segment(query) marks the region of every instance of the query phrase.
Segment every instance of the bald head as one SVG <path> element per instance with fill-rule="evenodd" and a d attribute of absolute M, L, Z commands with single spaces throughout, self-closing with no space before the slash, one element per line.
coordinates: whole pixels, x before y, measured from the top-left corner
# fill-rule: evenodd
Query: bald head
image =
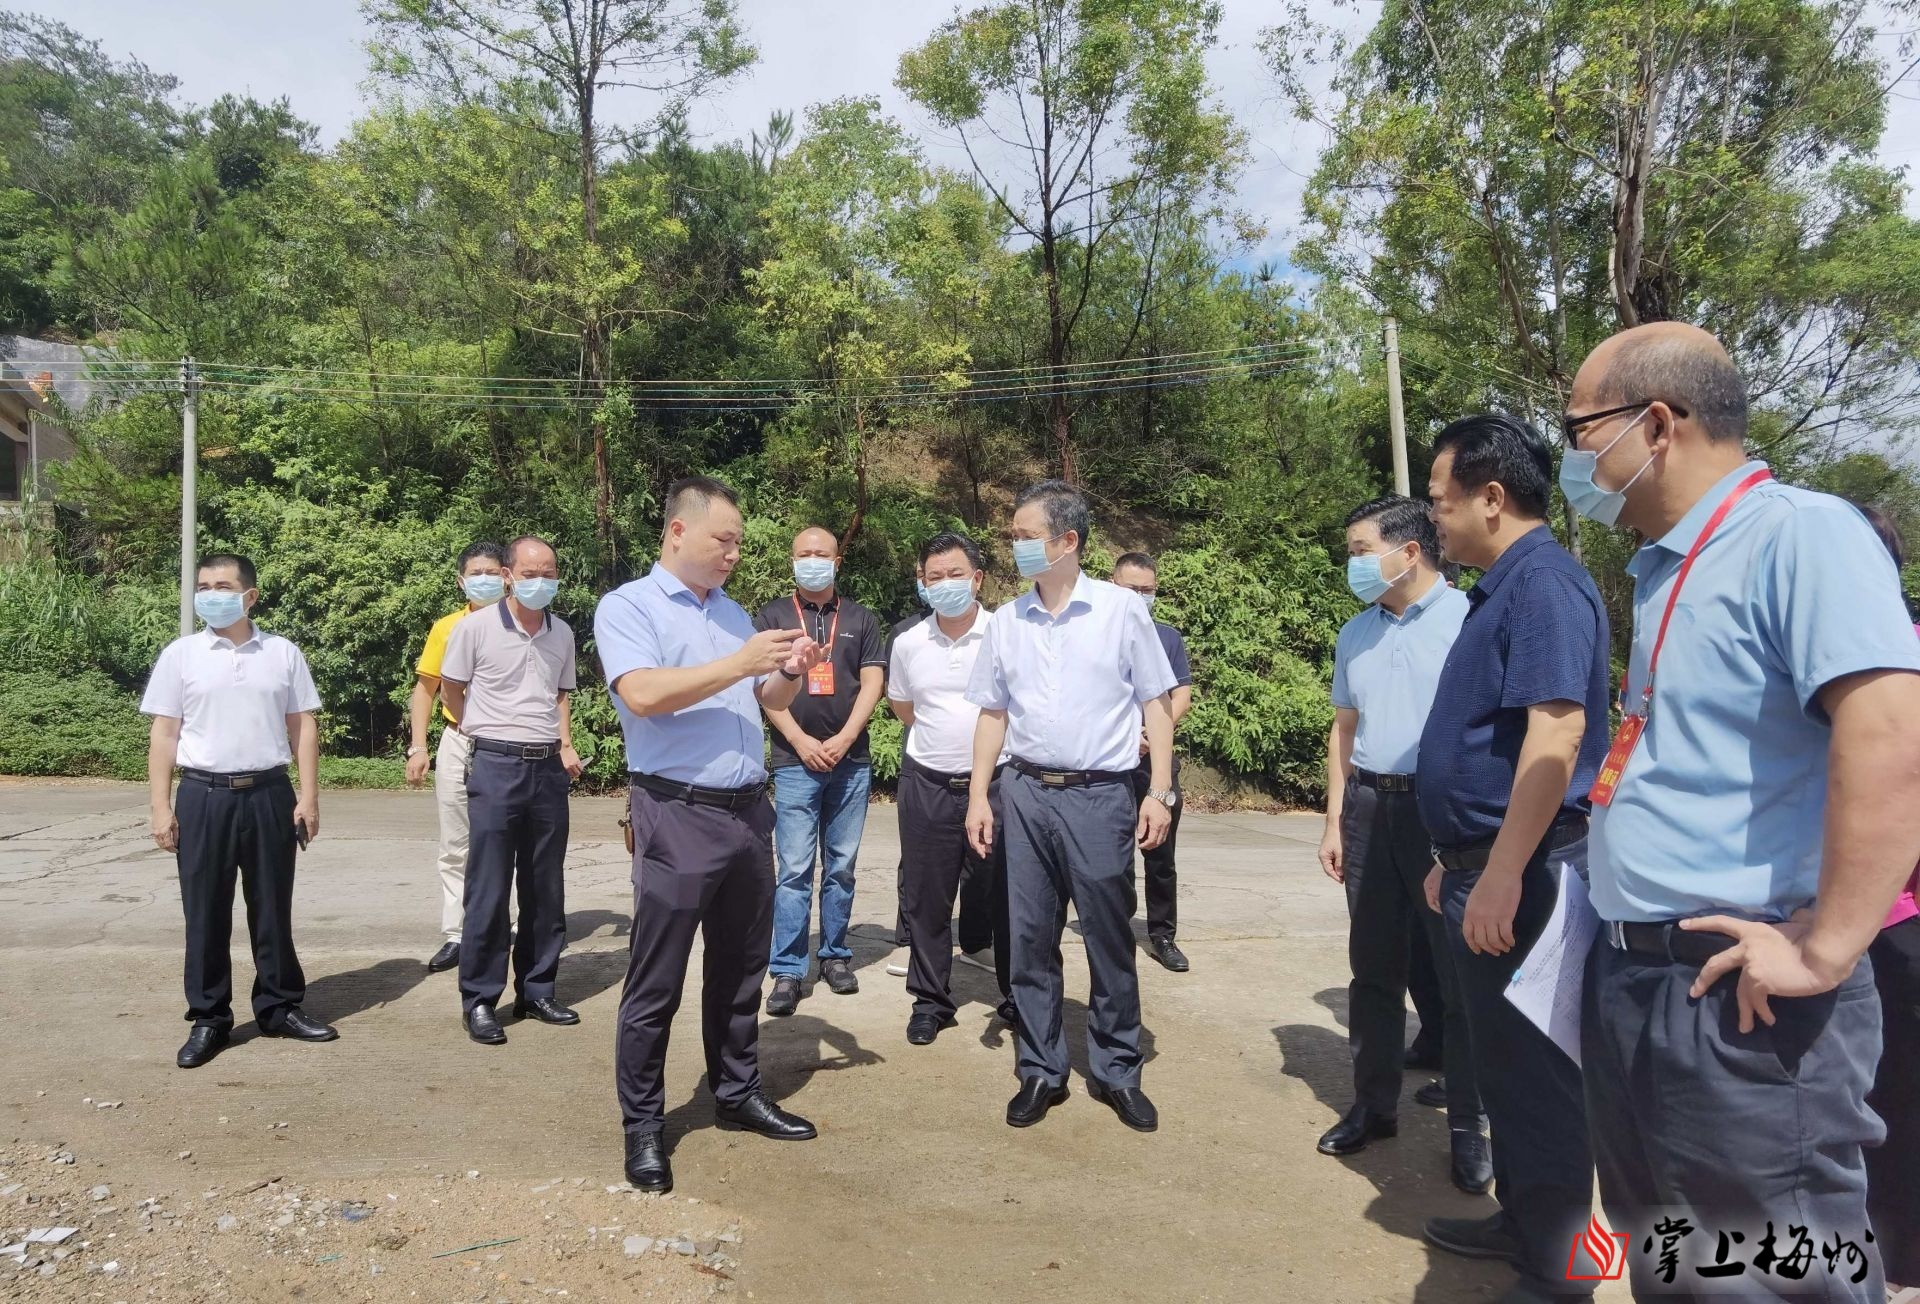
<path fill-rule="evenodd" d="M 792 552 L 794 557 L 823 557 L 837 560 L 840 553 L 838 538 L 823 527 L 814 526 L 802 530 L 795 536 Z"/>
<path fill-rule="evenodd" d="M 1576 410 L 1594 410 L 1658 399 L 1690 419 L 1713 442 L 1744 441 L 1749 423 L 1745 382 L 1721 343 L 1705 330 L 1683 322 L 1661 322 L 1636 327 L 1610 337 L 1591 353 L 1576 378 Z"/>

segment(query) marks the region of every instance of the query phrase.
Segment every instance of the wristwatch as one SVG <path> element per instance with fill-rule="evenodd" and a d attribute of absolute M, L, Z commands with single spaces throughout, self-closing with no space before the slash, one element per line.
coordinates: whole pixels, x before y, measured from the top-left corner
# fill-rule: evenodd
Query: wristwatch
<path fill-rule="evenodd" d="M 1178 791 L 1170 788 L 1165 790 L 1149 790 L 1146 795 L 1160 802 L 1164 807 L 1170 811 L 1176 806 L 1179 798 Z"/>
<path fill-rule="evenodd" d="M 405 751 L 405 759 L 412 759 L 416 753 L 424 753 L 428 749 L 423 745 L 412 745 Z"/>
<path fill-rule="evenodd" d="M 796 681 L 801 677 L 799 673 L 788 671 L 784 666 L 779 669 L 780 675 L 788 681 Z"/>

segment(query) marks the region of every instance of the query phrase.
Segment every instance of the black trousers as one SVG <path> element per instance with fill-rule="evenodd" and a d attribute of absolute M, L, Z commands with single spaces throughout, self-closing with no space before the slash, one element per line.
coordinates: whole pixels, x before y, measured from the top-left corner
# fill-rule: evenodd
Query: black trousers
<path fill-rule="evenodd" d="M 287 1010 L 302 1004 L 306 982 L 294 948 L 291 920 L 297 847 L 293 819 L 295 800 L 291 785 L 284 776 L 244 789 L 217 787 L 182 776 L 174 800 L 180 836 L 176 855 L 186 932 L 184 982 L 188 1020 L 198 1026 L 229 1028 L 232 1024 L 231 928 L 236 876 L 243 891 L 256 973 L 251 1006 L 261 1028 L 275 1029 Z"/>
<path fill-rule="evenodd" d="M 1000 780 L 1004 822 L 996 831 L 996 840 L 1004 840 L 1009 901 L 1012 997 L 1018 1012 L 1016 1073 L 1022 1080 L 1039 1075 L 1055 1087 L 1065 1085 L 1070 1065 L 1063 1024 L 1064 985 L 1060 947 L 1069 900 L 1076 907 L 1089 967 L 1087 1042 L 1089 1067 L 1094 1077 L 1113 1087 L 1139 1086 L 1141 1018 L 1132 919 L 1137 903 L 1133 874 L 1136 817 L 1131 784 L 1124 780 L 1054 788 L 1009 767 Z"/>
<path fill-rule="evenodd" d="M 1435 956 L 1445 957 L 1444 945 L 1436 949 L 1435 941 L 1440 936 L 1424 928 L 1411 928 L 1406 988 L 1420 1021 L 1420 1028 L 1411 1045 L 1445 1061 L 1446 1004 Z M 1425 911 L 1423 899 L 1418 908 Z"/>
<path fill-rule="evenodd" d="M 970 855 L 962 873 L 958 893 L 959 912 L 956 939 L 961 950 L 970 953 L 1001 944 L 1005 932 L 1004 857 L 996 848 L 995 856 L 984 861 Z M 911 941 L 905 901 L 907 856 L 903 846 L 896 872 L 896 884 L 899 901 L 894 939 L 895 947 L 909 946 Z M 996 966 L 1004 993 L 1006 987 L 1006 956 L 997 950 Z"/>
<path fill-rule="evenodd" d="M 1171 812 L 1171 820 L 1165 840 L 1156 848 L 1140 853 L 1144 863 L 1145 899 L 1149 938 L 1155 940 L 1173 940 L 1177 931 L 1177 876 L 1175 860 L 1177 835 L 1185 806 L 1185 802 L 1177 800 Z M 1143 762 L 1134 773 L 1135 805 L 1137 811 L 1150 787 L 1150 767 Z M 1179 764 L 1175 760 L 1173 786 L 1176 795 L 1181 792 Z"/>
<path fill-rule="evenodd" d="M 910 760 L 903 760 L 896 791 L 902 858 L 902 902 L 911 951 L 906 986 L 914 1001 L 914 1013 L 950 1018 L 957 1008 L 951 993 L 954 905 L 964 883 L 973 885 L 974 896 L 981 897 L 992 921 L 986 939 L 970 946 L 963 935 L 968 919 L 962 910 L 963 950 L 974 951 L 985 945 L 995 945 L 996 975 L 1003 1000 L 1010 992 L 1010 957 L 1006 937 L 1008 915 L 1004 883 L 1004 840 L 996 837 L 989 857 L 976 857 L 967 841 L 964 823 L 970 792 L 950 785 L 951 776 L 935 772 Z M 999 778 L 990 784 L 989 797 L 997 825 L 1003 820 Z"/>
<path fill-rule="evenodd" d="M 1887 1133 L 1885 1143 L 1866 1151 L 1868 1209 L 1883 1258 L 1887 1280 L 1904 1285 L 1920 1285 L 1920 916 L 1882 930 L 1869 952 L 1882 1009 L 1883 1047 L 1873 1087 L 1866 1102 L 1883 1120 Z"/>
<path fill-rule="evenodd" d="M 1482 1120 L 1466 1012 L 1448 954 L 1445 920 L 1426 906 L 1423 884 L 1434 860 L 1413 792 L 1384 792 L 1350 779 L 1344 789 L 1340 830 L 1344 853 L 1344 883 L 1349 909 L 1349 1037 L 1357 1102 L 1383 1117 L 1396 1117 L 1402 1084 L 1407 995 L 1413 938 L 1424 936 L 1445 967 L 1437 975 L 1443 999 L 1443 1038 L 1450 1126 L 1478 1130 Z"/>
<path fill-rule="evenodd" d="M 1866 1102 L 1880 1045 L 1880 1014 L 1871 961 L 1866 959 L 1838 989 L 1816 997 L 1771 999 L 1775 1023 L 1738 1031 L 1737 977 L 1724 977 L 1698 1000 L 1689 995 L 1698 967 L 1619 951 L 1601 934 L 1589 955 L 1583 994 L 1581 1038 L 1587 1108 L 1603 1206 L 1612 1229 L 1643 1239 L 1658 1219 L 1681 1216 L 1712 1233 L 1685 1238 L 1675 1287 L 1656 1275 L 1654 1255 L 1629 1254 L 1636 1296 L 1667 1298 L 1699 1279 L 1692 1267 L 1713 1262 L 1717 1234 L 1742 1235 L 1745 1241 L 1731 1257 L 1751 1261 L 1771 1220 L 1783 1257 L 1794 1245 L 1790 1225 L 1804 1226 L 1818 1245 L 1839 1237 L 1866 1250 L 1868 1181 L 1862 1147 L 1877 1144 L 1883 1129 Z M 1878 1303 L 1885 1297 L 1878 1256 L 1867 1252 L 1868 1262 L 1831 1271 L 1819 1256 L 1800 1281 L 1750 1267 L 1739 1279 L 1741 1299 L 1810 1298 Z M 1916 1177 L 1909 1167 L 1899 1185 L 1910 1194 Z M 1709 1301 L 1727 1297 L 1701 1290 L 1693 1297 Z"/>
<path fill-rule="evenodd" d="M 659 1132 L 664 1126 L 664 1070 L 671 1024 L 679 1006 L 695 931 L 703 938 L 702 1027 L 709 1086 L 719 1104 L 739 1105 L 760 1088 L 757 1054 L 759 1012 L 772 935 L 774 811 L 765 798 L 737 812 L 658 796 L 636 786 L 629 793 L 635 845 L 632 874 L 634 905 L 629 964 L 621 999 L 615 1058 L 617 1091 L 627 1132 Z"/>
<path fill-rule="evenodd" d="M 1566 1262 L 1572 1239 L 1590 1220 L 1593 1170 L 1580 1068 L 1504 997 L 1510 978 L 1545 927 L 1556 899 L 1559 873 L 1585 873 L 1587 849 L 1584 827 L 1577 834 L 1550 834 L 1523 871 L 1521 897 L 1512 924 L 1515 946 L 1503 955 L 1475 954 L 1468 949 L 1461 929 L 1465 906 L 1481 870 L 1446 872 L 1442 890 L 1448 950 L 1463 999 L 1477 1084 L 1490 1126 L 1496 1200 L 1523 1247 L 1519 1271 L 1538 1285 L 1563 1294 L 1591 1294 L 1592 1283 L 1568 1282 Z"/>
<path fill-rule="evenodd" d="M 510 945 L 516 998 L 552 998 L 565 941 L 564 866 L 569 827 L 568 776 L 558 756 L 529 760 L 475 747 L 466 774 L 470 831 L 464 891 L 464 916 L 459 969 L 463 1009 L 470 1010 L 478 1003 L 497 1004 L 506 988 Z M 517 889 L 518 931 L 509 924 L 509 898 Z"/>

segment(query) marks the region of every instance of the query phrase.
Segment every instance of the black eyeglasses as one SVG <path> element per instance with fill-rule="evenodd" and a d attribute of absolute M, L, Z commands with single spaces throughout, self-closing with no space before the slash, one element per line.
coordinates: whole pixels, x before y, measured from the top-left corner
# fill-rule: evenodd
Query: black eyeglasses
<path fill-rule="evenodd" d="M 1662 402 L 1677 416 L 1684 419 L 1690 415 L 1685 407 L 1665 400 L 1641 399 L 1626 404 L 1578 416 L 1564 414 L 1560 422 L 1566 447 L 1575 448 L 1579 429 L 1605 418 L 1643 409 L 1657 401 Z"/>

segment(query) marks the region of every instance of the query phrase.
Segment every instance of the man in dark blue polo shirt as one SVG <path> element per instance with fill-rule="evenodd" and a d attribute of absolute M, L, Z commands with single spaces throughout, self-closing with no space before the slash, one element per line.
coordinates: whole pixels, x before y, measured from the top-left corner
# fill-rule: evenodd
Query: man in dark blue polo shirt
<path fill-rule="evenodd" d="M 1503 414 L 1462 418 L 1435 440 L 1429 495 L 1440 546 L 1447 559 L 1482 570 L 1459 635 L 1447 657 L 1420 743 L 1417 786 L 1420 813 L 1438 860 L 1427 882 L 1428 903 L 1445 915 L 1483 1102 L 1491 1126 L 1497 1214 L 1485 1219 L 1430 1219 L 1426 1239 L 1453 1253 L 1510 1260 L 1523 1277 L 1504 1301 L 1577 1298 L 1592 1288 L 1566 1279 L 1568 1248 L 1590 1217 L 1593 1174 L 1579 1067 L 1503 996 L 1510 979 L 1551 916 L 1562 873 L 1586 874 L 1587 794 L 1607 749 L 1609 639 L 1605 609 L 1591 577 L 1555 540 L 1545 521 L 1553 466 L 1546 443 L 1528 424 Z"/>

